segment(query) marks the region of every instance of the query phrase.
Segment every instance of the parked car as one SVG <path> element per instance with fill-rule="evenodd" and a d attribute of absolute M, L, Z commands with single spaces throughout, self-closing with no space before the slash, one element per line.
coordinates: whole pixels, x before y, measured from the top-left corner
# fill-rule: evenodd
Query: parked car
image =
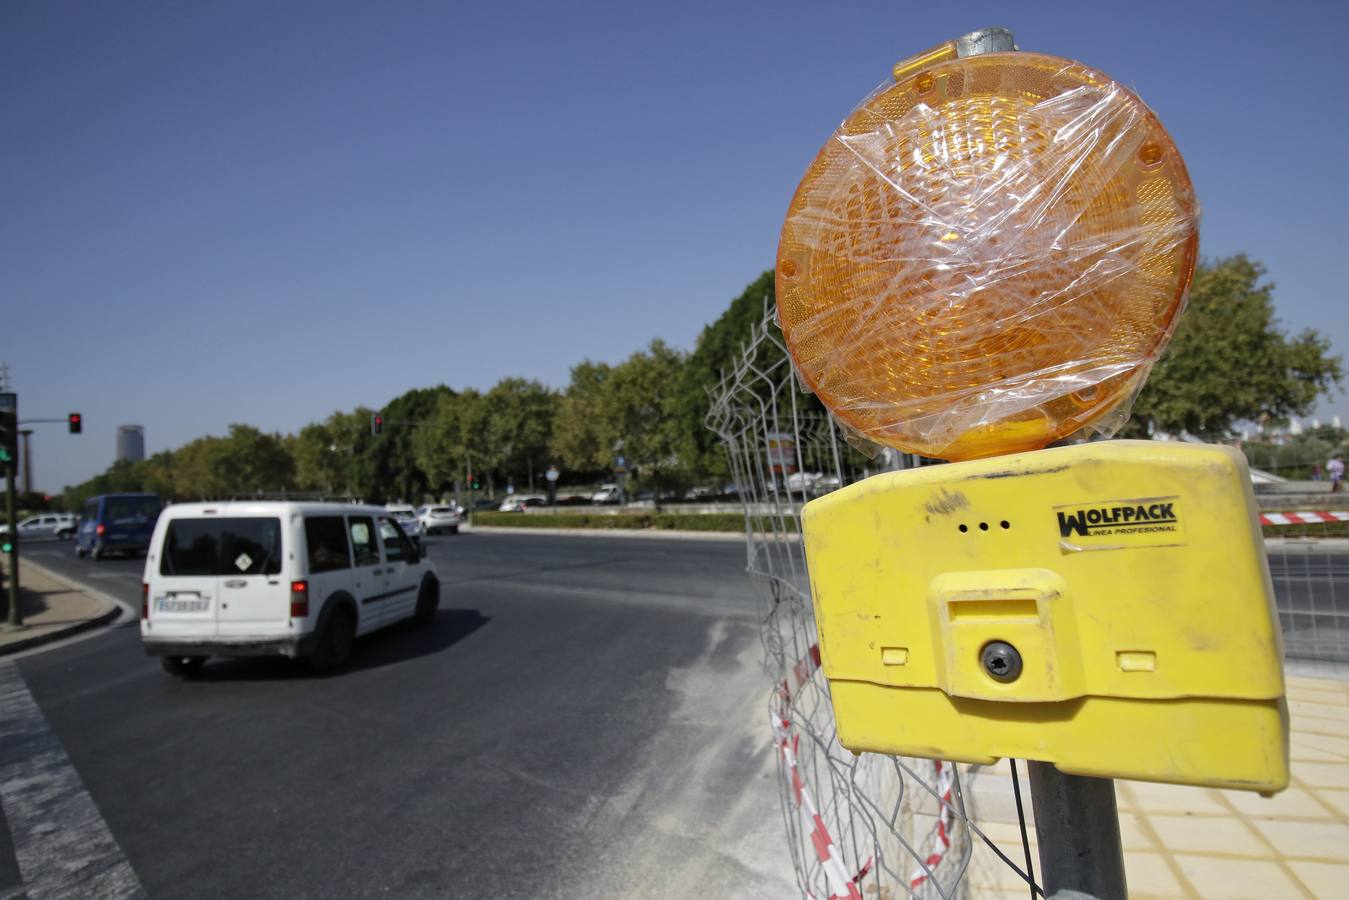
<path fill-rule="evenodd" d="M 142 580 L 141 639 L 146 654 L 160 657 L 166 672 L 186 676 L 197 672 L 209 657 L 266 656 L 307 657 L 317 670 L 340 668 L 350 657 L 354 638 L 407 619 L 428 625 L 434 618 L 441 594 L 437 575 L 390 511 L 378 507 L 336 503 L 230 502 L 178 504 L 167 507 L 156 525 Z"/>
<path fill-rule="evenodd" d="M 495 510 L 499 505 L 499 501 L 488 498 L 480 498 L 472 502 L 472 510 Z"/>
<path fill-rule="evenodd" d="M 615 504 L 620 502 L 621 494 L 621 490 L 617 484 L 602 484 L 600 488 L 591 497 L 591 502 L 597 504 Z"/>
<path fill-rule="evenodd" d="M 152 534 L 162 503 L 156 494 L 112 494 L 96 496 L 86 501 L 82 508 L 79 524 L 75 534 L 75 555 L 98 559 L 113 552 L 135 555 L 148 551 Z"/>
<path fill-rule="evenodd" d="M 502 512 L 524 512 L 527 507 L 541 507 L 547 505 L 547 497 L 535 495 L 517 495 L 508 496 L 497 509 Z"/>
<path fill-rule="evenodd" d="M 434 505 L 423 507 L 418 510 L 418 517 L 422 528 L 425 534 L 431 535 L 441 532 L 447 532 L 451 534 L 457 534 L 462 520 L 462 513 L 458 508 L 452 505 Z"/>
<path fill-rule="evenodd" d="M 423 532 L 417 512 L 410 504 L 387 504 L 386 508 L 398 521 L 404 532 L 414 539 L 420 538 Z"/>
<path fill-rule="evenodd" d="M 16 532 L 19 540 L 29 540 L 39 538 L 54 538 L 67 539 L 73 536 L 77 523 L 74 515 L 63 513 L 45 513 L 27 518 L 17 523 Z M 0 524 L 0 534 L 9 534 L 9 524 Z"/>

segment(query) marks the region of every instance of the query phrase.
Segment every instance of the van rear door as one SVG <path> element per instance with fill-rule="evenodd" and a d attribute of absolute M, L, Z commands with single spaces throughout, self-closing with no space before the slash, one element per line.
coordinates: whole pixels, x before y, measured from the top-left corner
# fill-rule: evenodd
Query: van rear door
<path fill-rule="evenodd" d="M 212 516 L 207 518 L 174 518 L 167 523 L 158 560 L 158 577 L 152 578 L 151 617 L 157 621 L 206 626 L 214 626 L 216 611 L 220 530 L 218 517 Z"/>
<path fill-rule="evenodd" d="M 282 579 L 283 559 L 282 518 L 275 516 L 230 516 L 218 520 L 223 529 L 220 542 L 218 627 L 221 636 L 284 633 L 289 626 L 290 585 Z"/>
<path fill-rule="evenodd" d="M 159 566 L 160 578 L 156 580 L 152 614 L 156 619 L 213 623 L 220 637 L 283 633 L 289 623 L 289 586 L 281 579 L 283 542 L 281 518 L 274 516 L 208 516 L 172 519 L 167 526 Z"/>

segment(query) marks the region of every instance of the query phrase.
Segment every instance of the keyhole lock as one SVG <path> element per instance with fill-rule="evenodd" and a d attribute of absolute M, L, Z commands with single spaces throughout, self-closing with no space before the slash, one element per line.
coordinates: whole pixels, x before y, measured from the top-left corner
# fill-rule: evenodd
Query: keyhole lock
<path fill-rule="evenodd" d="M 982 648 L 980 658 L 985 671 L 995 680 L 1004 683 L 1014 682 L 1020 675 L 1023 667 L 1021 655 L 1012 645 L 1002 641 L 991 641 Z"/>

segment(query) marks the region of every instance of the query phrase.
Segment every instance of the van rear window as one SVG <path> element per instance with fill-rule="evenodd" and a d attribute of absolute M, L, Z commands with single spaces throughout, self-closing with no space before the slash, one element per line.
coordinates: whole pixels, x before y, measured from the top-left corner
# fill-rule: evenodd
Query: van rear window
<path fill-rule="evenodd" d="M 168 526 L 161 555 L 160 574 L 168 576 L 216 576 L 275 575 L 281 571 L 281 524 L 279 518 L 204 518 L 200 519 L 174 519 Z"/>
<path fill-rule="evenodd" d="M 119 497 L 113 496 L 105 499 L 104 506 L 104 517 L 109 523 L 128 524 L 134 522 L 153 523 L 159 514 L 160 504 L 157 497 Z"/>

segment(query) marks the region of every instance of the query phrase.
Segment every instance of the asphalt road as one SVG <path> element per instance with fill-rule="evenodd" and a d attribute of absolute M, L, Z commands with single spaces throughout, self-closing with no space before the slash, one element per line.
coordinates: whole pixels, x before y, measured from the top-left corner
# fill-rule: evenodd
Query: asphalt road
<path fill-rule="evenodd" d="M 414 898 L 783 897 L 796 894 L 782 831 L 752 595 L 740 543 L 468 534 L 426 542 L 443 584 L 441 608 L 432 629 L 401 628 L 361 640 L 351 671 L 328 677 L 313 676 L 286 660 L 213 660 L 194 682 L 171 678 L 142 653 L 134 623 L 82 642 L 18 660 L 17 671 L 41 714 L 31 713 L 32 729 L 51 731 L 10 746 L 59 760 L 62 748 L 89 798 L 111 838 L 86 842 L 114 856 L 118 847 L 148 897 Z M 33 559 L 138 605 L 141 560 L 75 560 L 67 544 L 25 547 Z M 17 859 L 40 822 L 14 815 L 0 834 L 0 898 L 19 888 Z M 0 685 L 0 701 L 23 694 Z"/>

